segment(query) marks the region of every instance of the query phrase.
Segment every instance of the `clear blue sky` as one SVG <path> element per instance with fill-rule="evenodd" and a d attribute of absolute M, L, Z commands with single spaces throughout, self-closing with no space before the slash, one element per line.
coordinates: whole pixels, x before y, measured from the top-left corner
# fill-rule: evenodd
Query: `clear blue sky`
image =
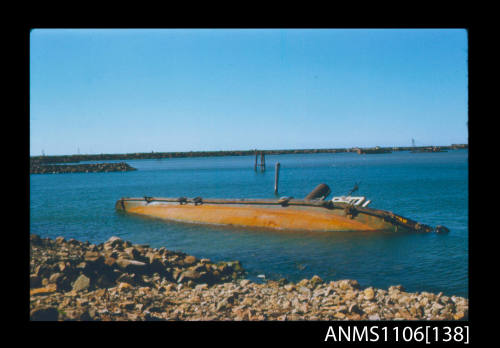
<path fill-rule="evenodd" d="M 467 122 L 468 118 L 467 32 L 461 29 L 376 29 L 370 30 L 282 29 L 236 29 L 94 30 L 38 29 L 30 33 L 30 155 L 40 155 L 44 151 L 46 155 L 149 152 L 270 149 L 329 148 L 363 146 L 410 146 L 413 137 L 418 145 L 445 145 L 468 142 Z"/>

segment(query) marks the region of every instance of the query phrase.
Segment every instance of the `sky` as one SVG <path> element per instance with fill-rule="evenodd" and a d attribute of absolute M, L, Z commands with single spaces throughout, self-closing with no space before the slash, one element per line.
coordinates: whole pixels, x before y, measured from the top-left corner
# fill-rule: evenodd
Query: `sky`
<path fill-rule="evenodd" d="M 468 109 L 467 32 L 463 29 L 77 29 L 34 29 L 30 34 L 30 155 L 54 155 L 153 152 L 335 148 L 386 146 L 411 146 L 413 138 L 417 146 L 468 143 Z"/>

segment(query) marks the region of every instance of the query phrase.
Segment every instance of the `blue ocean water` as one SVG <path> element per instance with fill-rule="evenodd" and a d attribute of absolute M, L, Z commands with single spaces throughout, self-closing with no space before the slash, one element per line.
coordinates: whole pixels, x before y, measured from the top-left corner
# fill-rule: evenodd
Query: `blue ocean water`
<path fill-rule="evenodd" d="M 323 154 L 301 154 L 266 156 L 267 172 L 253 171 L 254 156 L 161 159 L 157 160 L 130 160 L 126 162 L 139 170 L 131 172 L 56 174 L 52 175 L 30 175 L 30 232 L 45 237 L 63 236 L 93 243 L 102 243 L 114 234 L 132 242 L 181 251 L 214 261 L 240 260 L 248 273 L 248 278 L 257 281 L 262 273 L 269 279 L 285 278 L 294 281 L 318 275 L 325 280 L 356 279 L 361 285 L 382 288 L 400 284 L 410 291 L 427 291 L 468 297 L 468 150 L 456 150 L 443 153 L 423 153 L 395 152 L 390 154 L 360 155 L 353 153 Z M 449 234 L 412 234 L 343 232 L 322 233 L 270 231 L 179 223 L 128 215 L 114 211 L 115 202 L 122 197 L 161 196 L 165 197 L 256 198 L 274 198 L 274 166 L 277 161 L 281 164 L 279 195 L 302 198 L 320 183 L 328 183 L 334 195 L 344 195 L 359 181 L 359 194 L 372 200 L 370 207 L 387 210 L 431 226 L 444 225 L 451 229 Z"/>

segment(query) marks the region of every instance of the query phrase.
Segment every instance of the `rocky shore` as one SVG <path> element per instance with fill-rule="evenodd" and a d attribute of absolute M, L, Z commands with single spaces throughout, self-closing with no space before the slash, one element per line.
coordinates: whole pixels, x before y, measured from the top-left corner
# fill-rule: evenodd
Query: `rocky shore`
<path fill-rule="evenodd" d="M 59 237 L 54 240 L 31 234 L 30 239 L 30 320 L 71 320 L 128 321 L 161 320 L 203 321 L 242 320 L 246 321 L 281 320 L 317 320 L 321 321 L 340 320 L 464 320 L 468 318 L 468 300 L 462 297 L 447 296 L 425 292 L 413 293 L 406 292 L 402 286 L 391 286 L 387 290 L 370 287 L 362 290 L 356 280 L 342 280 L 326 282 L 317 276 L 294 283 L 285 280 L 269 281 L 261 284 L 245 279 L 245 272 L 239 261 L 214 262 L 164 248 L 152 248 L 147 245 L 134 245 L 117 237 L 112 237 L 106 242 L 97 245 Z"/>
<path fill-rule="evenodd" d="M 82 172 L 86 173 L 93 172 L 105 172 L 128 171 L 137 170 L 124 162 L 116 163 L 108 163 L 88 164 L 66 165 L 57 165 L 41 164 L 33 162 L 30 165 L 30 174 L 45 174 L 68 173 L 75 173 Z"/>

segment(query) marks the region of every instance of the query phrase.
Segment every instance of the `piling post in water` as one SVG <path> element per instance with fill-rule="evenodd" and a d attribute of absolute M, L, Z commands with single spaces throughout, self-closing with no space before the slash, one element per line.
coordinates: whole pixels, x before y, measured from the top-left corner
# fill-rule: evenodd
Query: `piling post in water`
<path fill-rule="evenodd" d="M 280 170 L 280 164 L 281 163 L 277 162 L 275 168 L 275 176 L 274 193 L 277 194 L 278 192 L 279 174 Z"/>
<path fill-rule="evenodd" d="M 260 164 L 258 164 L 258 153 L 256 149 L 255 151 L 255 157 L 254 170 L 257 171 L 257 167 L 260 166 L 261 171 L 265 171 L 265 155 L 263 151 L 260 151 L 261 159 Z"/>

